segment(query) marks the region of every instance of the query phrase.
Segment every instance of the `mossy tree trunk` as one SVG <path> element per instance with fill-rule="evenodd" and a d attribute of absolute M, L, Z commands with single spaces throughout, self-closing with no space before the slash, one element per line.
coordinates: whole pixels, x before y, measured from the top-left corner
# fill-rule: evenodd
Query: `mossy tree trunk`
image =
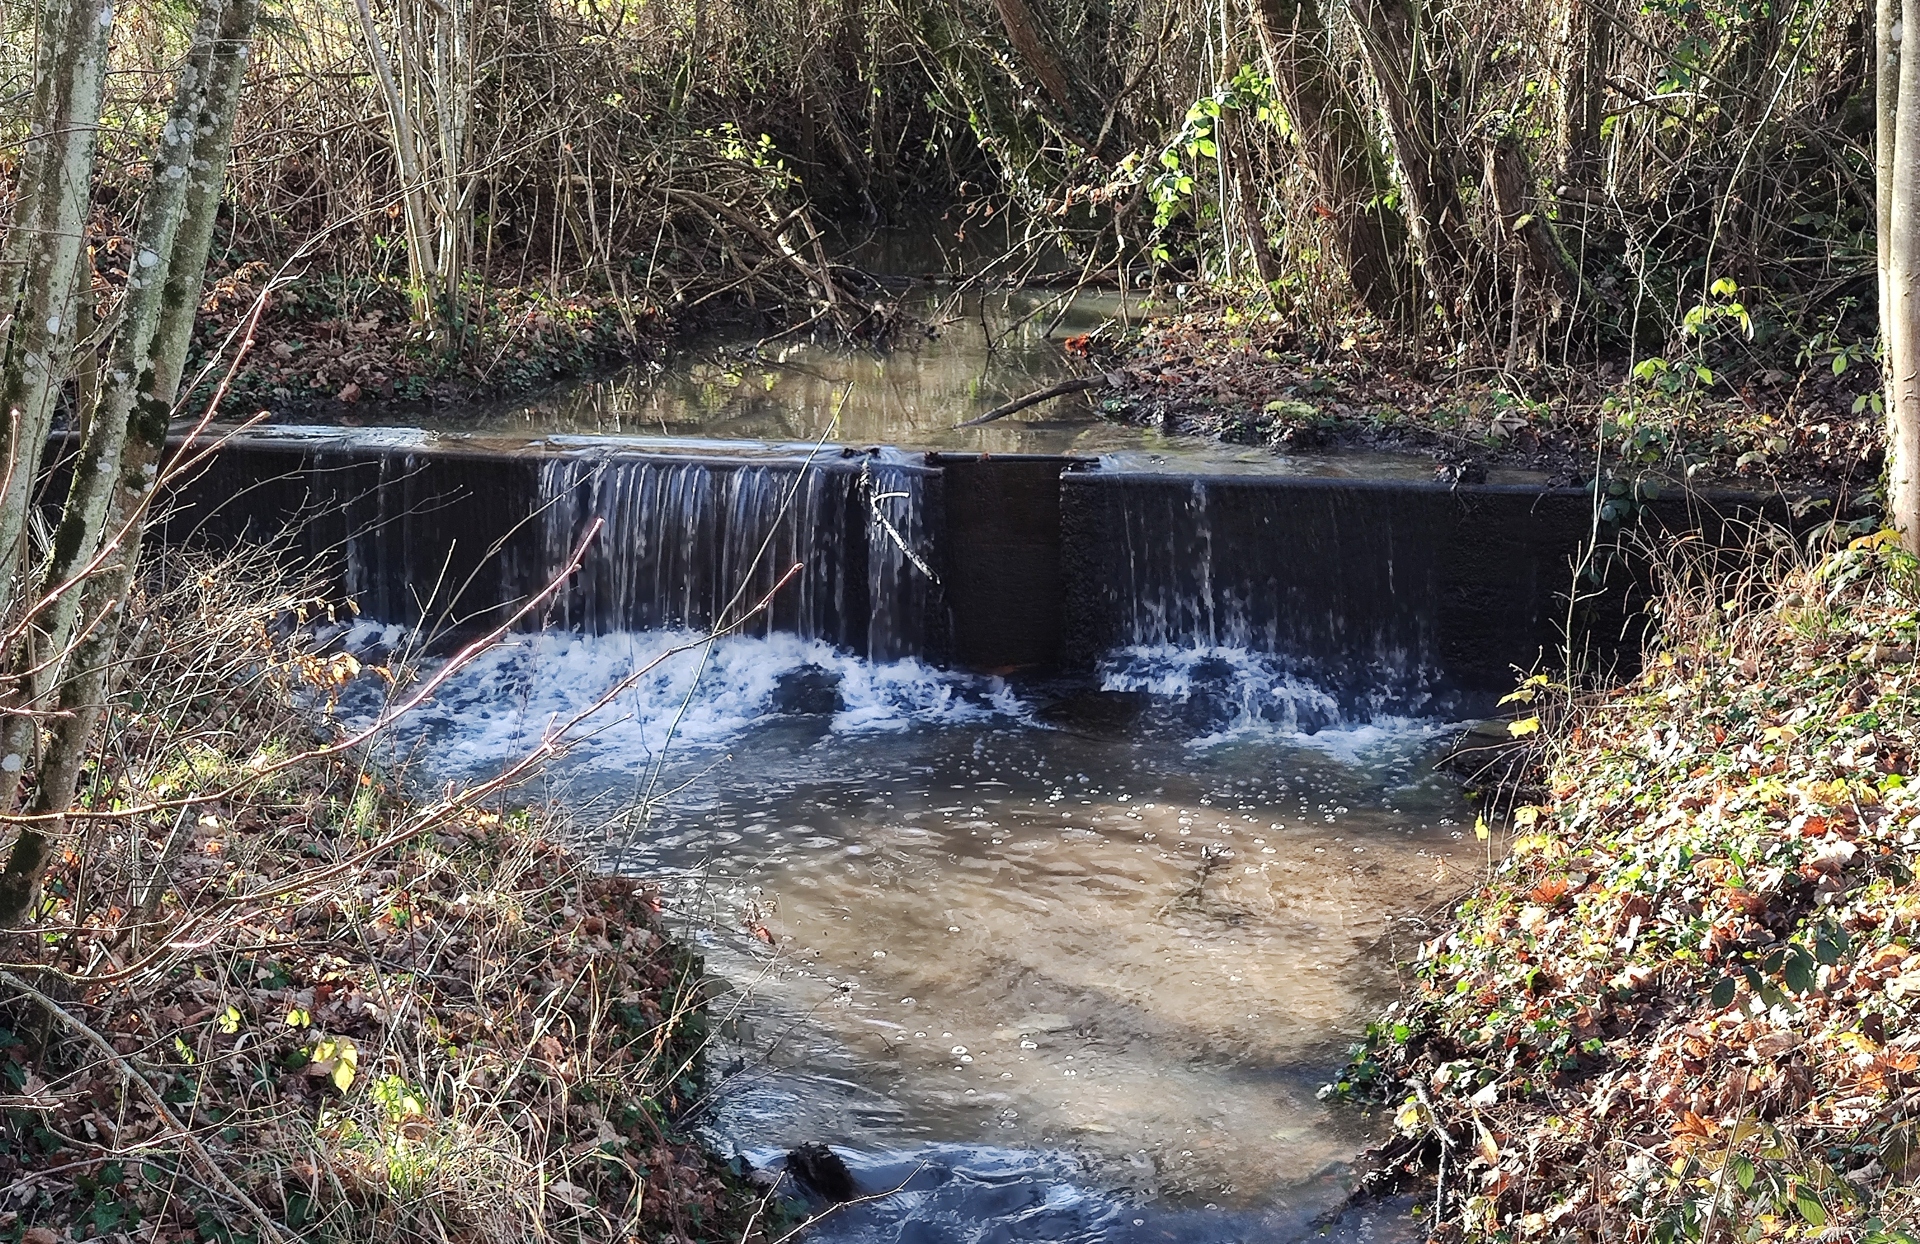
<path fill-rule="evenodd" d="M 1327 34 L 1315 0 L 1257 0 L 1253 7 L 1254 25 L 1296 147 L 1324 202 L 1320 205 L 1355 293 L 1370 312 L 1388 322 L 1401 322 L 1410 314 L 1404 222 L 1390 205 L 1391 181 L 1358 102 L 1331 62 Z"/>
<path fill-rule="evenodd" d="M 30 912 L 101 717 L 124 608 L 129 594 L 201 287 L 259 0 L 204 0 L 154 160 L 153 176 L 141 208 L 116 330 L 109 346 L 98 405 L 84 437 L 52 549 L 40 573 L 42 607 L 35 619 L 33 652 L 16 657 L 15 669 L 24 672 L 5 731 L 6 755 L 20 758 L 0 767 L 4 806 L 13 808 L 41 715 L 51 719 L 51 735 L 35 768 L 29 811 L 36 819 L 16 838 L 0 877 L 0 925 L 17 924 Z"/>
<path fill-rule="evenodd" d="M 75 301 L 113 13 L 112 0 L 44 0 L 36 29 L 37 52 L 27 141 L 20 169 L 19 188 L 4 250 L 0 255 L 0 279 L 6 282 L 1 316 L 7 320 L 0 362 L 0 612 L 11 613 L 27 581 L 18 573 L 34 484 L 74 342 Z"/>

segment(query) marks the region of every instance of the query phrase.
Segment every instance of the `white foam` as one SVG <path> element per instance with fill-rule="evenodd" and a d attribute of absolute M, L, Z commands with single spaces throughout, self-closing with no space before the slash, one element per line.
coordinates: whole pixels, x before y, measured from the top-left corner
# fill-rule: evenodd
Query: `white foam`
<path fill-rule="evenodd" d="M 1192 746 L 1205 747 L 1249 739 L 1278 737 L 1320 750 L 1352 764 L 1377 759 L 1383 753 L 1417 747 L 1449 727 L 1445 717 L 1428 714 L 1432 699 L 1421 689 L 1390 696 L 1382 690 L 1345 700 L 1297 668 L 1284 656 L 1232 646 L 1137 645 L 1114 650 L 1098 667 L 1104 691 L 1140 692 L 1197 710 L 1190 717 L 1196 731 Z"/>
<path fill-rule="evenodd" d="M 872 664 L 817 641 L 779 633 L 764 638 L 732 636 L 706 643 L 699 633 L 675 630 L 594 636 L 550 632 L 510 637 L 451 676 L 429 702 L 395 723 L 396 752 L 406 753 L 423 743 L 435 769 L 468 773 L 517 760 L 548 737 L 564 734 L 572 763 L 583 770 L 628 771 L 666 747 L 722 745 L 777 712 L 776 695 L 784 679 L 814 666 L 822 684 L 837 687 L 838 705 L 829 722 L 836 733 L 904 730 L 917 723 L 952 723 L 1015 713 L 1018 706 L 1002 684 L 934 670 L 915 659 Z M 388 707 L 370 687 L 342 702 L 349 727 L 364 728 Z M 398 643 L 394 630 L 368 623 L 354 629 L 364 642 Z"/>

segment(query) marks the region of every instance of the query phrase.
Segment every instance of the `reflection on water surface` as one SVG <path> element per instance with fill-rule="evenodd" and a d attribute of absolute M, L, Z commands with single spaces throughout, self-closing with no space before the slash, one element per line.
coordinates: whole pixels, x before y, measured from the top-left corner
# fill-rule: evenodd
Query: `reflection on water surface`
<path fill-rule="evenodd" d="M 671 658 L 585 725 L 590 738 L 542 779 L 585 826 L 608 826 L 608 861 L 665 879 L 673 913 L 706 949 L 722 1038 L 708 1129 L 720 1145 L 765 1163 L 799 1142 L 827 1140 L 852 1152 L 863 1186 L 876 1191 L 913 1179 L 913 1192 L 829 1220 L 822 1239 L 1286 1239 L 1345 1194 L 1349 1163 L 1378 1123 L 1315 1100 L 1353 1035 L 1396 989 L 1392 965 L 1428 929 L 1423 919 L 1474 864 L 1456 791 L 1428 769 L 1441 730 L 1428 720 L 1335 720 L 1309 735 L 1235 707 L 1258 696 L 1183 694 L 1176 652 L 1155 696 L 1119 691 L 1059 695 L 940 673 L 911 662 L 875 667 L 787 637 L 735 639 Z M 673 636 L 526 637 L 460 676 L 400 744 L 428 776 L 485 771 L 664 649 Z"/>

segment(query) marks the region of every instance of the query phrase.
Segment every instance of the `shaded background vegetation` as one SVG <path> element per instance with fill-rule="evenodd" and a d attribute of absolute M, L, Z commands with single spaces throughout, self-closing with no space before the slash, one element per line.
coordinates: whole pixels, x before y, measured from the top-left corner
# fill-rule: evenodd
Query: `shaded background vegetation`
<path fill-rule="evenodd" d="M 1805 353 L 1864 357 L 1872 316 L 1872 80 L 1866 12 L 1859 0 L 1381 1 L 1172 4 L 1171 0 L 686 0 L 382 2 L 367 9 L 409 115 L 400 127 L 383 97 L 359 13 L 349 0 L 292 0 L 270 10 L 233 160 L 232 205 L 214 265 L 251 290 L 293 255 L 306 283 L 281 301 L 338 322 L 415 320 L 431 353 L 503 316 L 537 339 L 544 318 L 593 317 L 614 350 L 666 323 L 747 309 L 883 334 L 875 282 L 837 260 L 866 227 L 947 219 L 947 233 L 982 239 L 1008 277 L 1226 284 L 1290 320 L 1324 326 L 1369 314 L 1420 346 L 1510 368 L 1576 362 L 1621 349 L 1720 368 L 1790 366 Z M 142 0 L 117 42 L 96 263 L 112 279 L 116 215 L 129 209 L 188 16 L 175 5 Z M 1359 220 L 1378 232 L 1388 294 L 1369 297 L 1348 237 Z M 8 16 L 5 95 L 24 89 L 30 5 Z M 410 183 L 395 161 L 395 134 L 416 132 L 420 170 Z M 1707 378 L 1690 363 L 1658 378 L 1680 388 Z"/>

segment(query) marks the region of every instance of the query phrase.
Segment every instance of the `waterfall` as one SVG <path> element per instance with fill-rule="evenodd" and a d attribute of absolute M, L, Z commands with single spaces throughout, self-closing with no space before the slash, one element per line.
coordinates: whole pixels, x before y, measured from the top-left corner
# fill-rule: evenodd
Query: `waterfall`
<path fill-rule="evenodd" d="M 882 660 L 924 654 L 938 630 L 929 620 L 936 603 L 928 539 L 929 471 L 919 457 L 833 451 L 791 456 L 737 456 L 619 452 L 544 459 L 539 466 L 540 528 L 546 573 L 558 573 L 595 518 L 604 524 L 577 574 L 558 596 L 549 617 L 564 628 L 592 634 L 671 628 L 732 628 L 750 636 L 784 632 Z"/>
<path fill-rule="evenodd" d="M 1343 709 L 1413 709 L 1433 686 L 1495 696 L 1558 650 L 1567 621 L 1601 664 L 1637 653 L 1637 582 L 1624 572 L 1569 605 L 1570 561 L 1591 529 L 1590 497 L 1582 490 L 1491 484 L 1448 490 L 1427 479 L 1347 478 L 1271 470 L 1200 474 L 1179 462 L 941 453 L 642 438 L 548 436 L 510 444 L 342 429 L 281 428 L 235 440 L 171 500 L 161 538 L 174 545 L 279 539 L 290 555 L 339 573 L 329 589 L 352 599 L 361 616 L 453 638 L 491 629 L 552 583 L 594 519 L 604 523 L 577 574 L 519 625 L 600 634 L 738 624 L 746 635 L 789 634 L 879 662 L 911 657 L 999 674 L 1089 673 L 1114 654 L 1166 648 L 1209 656 L 1207 666 L 1146 664 L 1138 679 L 1221 681 L 1251 653 L 1262 667 L 1338 696 Z M 1300 713 L 1323 716 L 1324 705 L 1301 700 Z"/>
<path fill-rule="evenodd" d="M 1219 649 L 1264 654 L 1349 703 L 1386 700 L 1402 707 L 1423 700 L 1443 657 L 1436 636 L 1443 540 L 1450 526 L 1435 511 L 1450 500 L 1443 493 L 1377 489 L 1331 480 L 1273 482 L 1239 476 L 1203 477 L 1096 469 L 1067 473 L 1062 482 L 1063 543 L 1069 549 L 1068 626 L 1076 650 L 1088 654 L 1130 649 Z"/>

